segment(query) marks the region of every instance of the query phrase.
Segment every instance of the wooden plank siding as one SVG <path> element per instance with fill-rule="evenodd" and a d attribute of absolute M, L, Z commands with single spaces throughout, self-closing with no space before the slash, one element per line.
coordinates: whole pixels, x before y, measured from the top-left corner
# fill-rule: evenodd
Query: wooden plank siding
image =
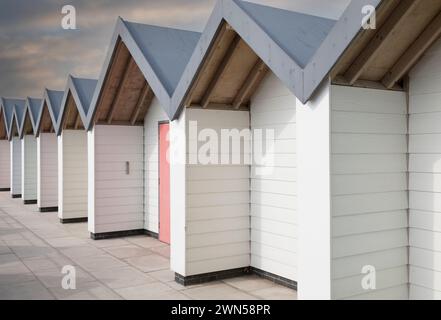
<path fill-rule="evenodd" d="M 11 159 L 10 163 L 11 165 L 10 175 L 11 187 L 11 195 L 17 195 L 21 194 L 22 190 L 22 176 L 21 178 L 22 172 L 22 145 L 20 139 L 17 137 L 13 137 L 10 143 L 11 149 L 10 153 Z"/>
<path fill-rule="evenodd" d="M 144 228 L 152 232 L 157 233 L 159 232 L 159 154 L 159 144 L 158 127 L 159 123 L 168 120 L 168 118 L 158 99 L 154 98 L 145 117 L 144 122 L 144 181 L 145 185 L 144 206 Z"/>
<path fill-rule="evenodd" d="M 58 138 L 58 196 L 59 194 L 58 203 L 58 214 L 60 219 L 84 218 L 88 216 L 88 186 L 87 182 L 88 174 L 87 132 L 80 130 L 63 130 L 61 134 Z"/>
<path fill-rule="evenodd" d="M 120 231 L 139 230 L 144 228 L 143 201 L 144 195 L 143 172 L 143 127 L 134 126 L 95 125 L 92 131 L 88 132 L 88 147 L 89 157 L 88 180 L 89 200 L 88 205 L 90 217 L 94 216 L 89 221 L 89 231 L 93 233 L 102 233 Z M 126 171 L 127 161 L 130 169 Z"/>
<path fill-rule="evenodd" d="M 415 68 L 410 72 L 409 141 L 409 167 L 410 211 L 410 299 L 441 299 L 441 184 L 441 74 L 441 67 L 439 62 L 441 58 L 441 41 L 438 41 L 425 55 Z"/>
<path fill-rule="evenodd" d="M 22 197 L 24 201 L 37 200 L 37 145 L 36 138 L 32 135 L 25 135 L 21 141 L 22 143 L 22 193 Z"/>
<path fill-rule="evenodd" d="M 10 180 L 11 160 L 10 149 L 10 145 L 9 141 L 5 140 L 1 140 L 0 143 L 0 188 L 2 189 L 6 189 L 10 188 L 11 185 Z"/>
<path fill-rule="evenodd" d="M 258 91 L 251 99 L 250 115 L 252 132 L 259 129 L 263 131 L 263 137 L 266 137 L 266 130 L 273 130 L 275 139 L 274 151 L 262 154 L 273 159 L 268 163 L 259 163 L 257 153 L 251 168 L 251 184 L 250 188 L 251 196 L 250 202 L 251 226 L 251 266 L 297 282 L 297 192 L 296 188 L 297 175 L 296 152 L 296 98 L 272 72 L 265 77 Z M 254 144 L 261 144 L 264 150 L 266 143 L 255 139 Z"/>
<path fill-rule="evenodd" d="M 407 106 L 406 93 L 336 86 L 331 86 L 331 186 L 332 218 L 331 222 L 332 272 L 332 299 L 375 299 L 379 298 L 407 299 L 408 265 L 407 249 L 408 243 L 407 139 Z M 362 268 L 367 265 L 376 267 L 376 291 L 367 291 L 362 288 Z"/>
<path fill-rule="evenodd" d="M 186 181 L 186 236 L 185 240 L 186 246 L 186 276 L 250 266 L 250 219 L 249 214 L 250 194 L 249 189 L 250 167 L 242 162 L 238 164 L 187 164 L 185 173 Z M 241 111 L 186 109 L 186 127 L 188 128 L 190 121 L 197 121 L 198 131 L 205 128 L 211 128 L 220 136 L 220 130 L 232 128 L 241 130 L 250 128 L 249 112 Z M 193 136 L 187 135 L 187 159 L 195 156 L 191 146 Z"/>
<path fill-rule="evenodd" d="M 50 208 L 58 206 L 58 157 L 57 153 L 58 151 L 57 136 L 53 133 L 41 133 L 37 139 L 37 204 L 39 208 Z"/>

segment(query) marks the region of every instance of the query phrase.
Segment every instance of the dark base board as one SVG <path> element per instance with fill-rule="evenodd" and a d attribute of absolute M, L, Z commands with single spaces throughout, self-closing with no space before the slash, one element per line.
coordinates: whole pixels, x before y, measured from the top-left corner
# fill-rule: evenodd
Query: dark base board
<path fill-rule="evenodd" d="M 246 275 L 251 273 L 250 268 L 246 267 L 244 268 L 240 268 L 220 271 L 190 276 L 185 277 L 175 272 L 175 281 L 180 284 L 186 286 L 193 285 L 225 279 Z"/>
<path fill-rule="evenodd" d="M 255 274 L 263 278 L 271 281 L 275 283 L 292 289 L 297 290 L 297 282 L 253 267 L 245 267 L 247 268 L 242 268 L 226 270 L 215 272 L 185 277 L 175 272 L 175 281 L 180 284 L 186 286 L 193 285 L 226 279 L 241 276 Z"/>
<path fill-rule="evenodd" d="M 140 229 L 141 230 L 136 230 L 118 231 L 114 232 L 98 233 L 90 233 L 90 235 L 91 239 L 96 240 L 110 239 L 115 238 L 131 236 L 140 235 L 144 235 L 146 230 Z"/>
<path fill-rule="evenodd" d="M 60 222 L 63 224 L 75 223 L 86 222 L 88 221 L 88 218 L 86 217 L 82 218 L 76 218 L 64 219 L 60 218 Z"/>
<path fill-rule="evenodd" d="M 9 192 L 10 190 L 10 188 L 0 188 L 0 192 Z"/>
<path fill-rule="evenodd" d="M 159 234 L 148 230 L 142 230 L 144 231 L 143 235 L 144 234 L 150 237 L 157 239 L 159 239 Z"/>
<path fill-rule="evenodd" d="M 58 207 L 41 207 L 43 208 L 39 208 L 39 210 L 41 213 L 50 212 L 56 212 L 58 211 Z"/>
<path fill-rule="evenodd" d="M 26 205 L 37 204 L 37 200 L 24 200 L 24 204 Z"/>
<path fill-rule="evenodd" d="M 12 194 L 11 197 L 15 199 L 20 198 L 23 196 L 20 194 Z"/>
<path fill-rule="evenodd" d="M 292 280 L 290 280 L 280 276 L 252 267 L 251 268 L 251 272 L 263 278 L 271 281 L 275 283 L 292 289 L 297 291 L 297 282 Z"/>

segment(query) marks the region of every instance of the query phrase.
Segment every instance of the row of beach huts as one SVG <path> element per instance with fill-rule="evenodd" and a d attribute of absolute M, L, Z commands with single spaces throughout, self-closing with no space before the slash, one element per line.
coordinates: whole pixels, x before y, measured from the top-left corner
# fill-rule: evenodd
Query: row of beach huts
<path fill-rule="evenodd" d="M 0 188 L 27 205 L 36 203 L 41 214 L 58 214 L 61 223 L 88 222 L 88 230 L 94 240 L 144 234 L 171 245 L 171 268 L 178 282 L 185 285 L 254 273 L 298 291 L 299 299 L 441 299 L 441 62 L 441 0 L 352 0 L 338 21 L 235 0 L 219 0 L 202 34 L 194 32 L 129 22 L 119 18 L 98 80 L 68 76 L 66 88 L 45 89 L 41 98 L 0 98 Z M 260 150 L 265 161 L 253 156 Z"/>

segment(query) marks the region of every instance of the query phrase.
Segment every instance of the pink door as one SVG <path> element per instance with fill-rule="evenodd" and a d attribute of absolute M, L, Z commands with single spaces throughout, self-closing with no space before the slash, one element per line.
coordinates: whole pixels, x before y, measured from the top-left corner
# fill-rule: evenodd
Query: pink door
<path fill-rule="evenodd" d="M 166 243 L 170 244 L 170 166 L 169 161 L 167 157 L 169 146 L 168 136 L 169 130 L 169 123 L 159 124 L 159 240 Z"/>

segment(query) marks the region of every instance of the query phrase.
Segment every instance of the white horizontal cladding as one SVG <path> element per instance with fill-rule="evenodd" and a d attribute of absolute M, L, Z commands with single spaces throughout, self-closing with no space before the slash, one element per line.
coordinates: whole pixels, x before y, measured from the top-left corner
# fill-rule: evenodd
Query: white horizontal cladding
<path fill-rule="evenodd" d="M 331 168 L 332 221 L 331 225 L 332 243 L 332 299 L 407 299 L 408 266 L 407 247 L 409 242 L 408 233 L 408 210 L 409 206 L 407 164 L 407 106 L 406 93 L 338 86 L 331 86 Z M 376 274 L 375 289 L 362 287 L 363 280 L 367 275 L 362 272 L 365 267 L 374 267 Z"/>
<path fill-rule="evenodd" d="M 21 195 L 22 189 L 22 143 L 18 137 L 13 137 L 10 143 L 11 147 L 10 151 L 11 159 L 10 163 L 11 167 L 10 173 L 11 189 L 10 191 L 12 195 Z"/>
<path fill-rule="evenodd" d="M 52 208 L 58 206 L 58 149 L 57 136 L 53 133 L 41 133 L 37 139 L 37 203 L 39 208 Z"/>
<path fill-rule="evenodd" d="M 164 111 L 163 107 L 160 105 L 159 100 L 154 98 L 145 117 L 144 122 L 144 181 L 145 185 L 144 206 L 144 228 L 155 233 L 159 233 L 159 134 L 159 124 L 163 122 L 168 121 L 168 117 Z"/>
<path fill-rule="evenodd" d="M 88 209 L 88 182 L 87 133 L 82 130 L 63 130 L 58 139 L 58 182 L 59 194 L 58 205 L 59 209 L 58 214 L 60 219 L 67 219 L 86 218 Z"/>
<path fill-rule="evenodd" d="M 11 172 L 11 153 L 10 155 L 11 150 L 10 143 L 8 140 L 0 140 L 0 189 L 10 189 L 11 185 L 10 170 Z"/>
<path fill-rule="evenodd" d="M 440 186 L 441 164 L 441 132 L 440 128 L 441 110 L 441 77 L 439 63 L 441 56 L 441 41 L 438 41 L 410 73 L 410 85 L 409 152 L 409 199 L 410 215 L 409 220 L 410 262 L 410 299 L 441 299 L 441 242 L 441 190 Z"/>
<path fill-rule="evenodd" d="M 144 220 L 143 215 L 143 199 L 144 195 L 143 176 L 143 128 L 138 126 L 116 126 L 96 125 L 88 135 L 89 164 L 88 173 L 88 188 L 90 193 L 89 202 L 89 231 L 96 233 L 136 230 L 143 229 Z"/>
<path fill-rule="evenodd" d="M 32 201 L 37 200 L 37 143 L 36 138 L 32 135 L 25 135 L 22 140 L 22 197 L 24 201 Z"/>
<path fill-rule="evenodd" d="M 265 77 L 256 93 L 251 99 L 250 109 L 251 131 L 261 130 L 265 139 L 269 130 L 273 131 L 274 137 L 274 152 L 266 154 L 274 160 L 264 163 L 252 162 L 250 186 L 243 183 L 244 190 L 250 188 L 251 240 L 251 266 L 262 270 L 294 281 L 298 281 L 297 274 L 297 190 L 296 183 L 297 179 L 296 146 L 296 98 L 272 72 Z M 254 143 L 267 144 L 264 139 L 255 139 Z M 253 148 L 256 155 L 259 149 Z"/>
<path fill-rule="evenodd" d="M 220 153 L 222 128 L 242 130 L 250 128 L 249 113 L 244 111 L 187 109 L 185 113 L 185 130 L 187 138 L 184 145 L 189 162 L 185 167 L 185 174 L 180 165 L 172 162 L 172 178 L 175 171 L 181 178 L 185 177 L 185 200 L 181 200 L 185 205 L 185 219 L 184 226 L 175 224 L 174 219 L 177 213 L 172 213 L 172 235 L 176 227 L 180 228 L 184 227 L 186 231 L 185 242 L 185 267 L 179 269 L 187 276 L 250 266 L 250 214 L 249 210 L 250 200 L 250 165 L 244 162 L 243 152 L 248 149 L 249 140 L 241 138 L 240 147 L 237 151 L 241 156 L 239 162 L 233 162 L 232 157 L 228 163 L 219 163 L 221 157 L 213 158 L 205 164 L 201 156 L 205 155 L 201 148 L 212 142 L 216 142 L 210 151 L 217 155 Z M 172 187 L 172 202 L 178 197 L 176 188 Z M 209 129 L 212 135 L 204 136 L 205 129 Z M 194 129 L 197 124 L 197 131 L 195 137 L 190 131 Z M 177 210 L 172 203 L 172 212 Z M 177 136 L 178 132 L 174 131 L 173 138 Z M 195 144 L 196 139 L 200 139 L 199 144 Z M 176 130 L 183 129 L 177 126 Z"/>
<path fill-rule="evenodd" d="M 298 236 L 298 299 L 331 299 L 331 223 L 330 156 L 330 86 L 327 80 L 321 85 L 314 97 L 305 105 L 298 100 L 296 109 L 297 125 L 297 158 L 298 168 L 297 188 Z"/>

